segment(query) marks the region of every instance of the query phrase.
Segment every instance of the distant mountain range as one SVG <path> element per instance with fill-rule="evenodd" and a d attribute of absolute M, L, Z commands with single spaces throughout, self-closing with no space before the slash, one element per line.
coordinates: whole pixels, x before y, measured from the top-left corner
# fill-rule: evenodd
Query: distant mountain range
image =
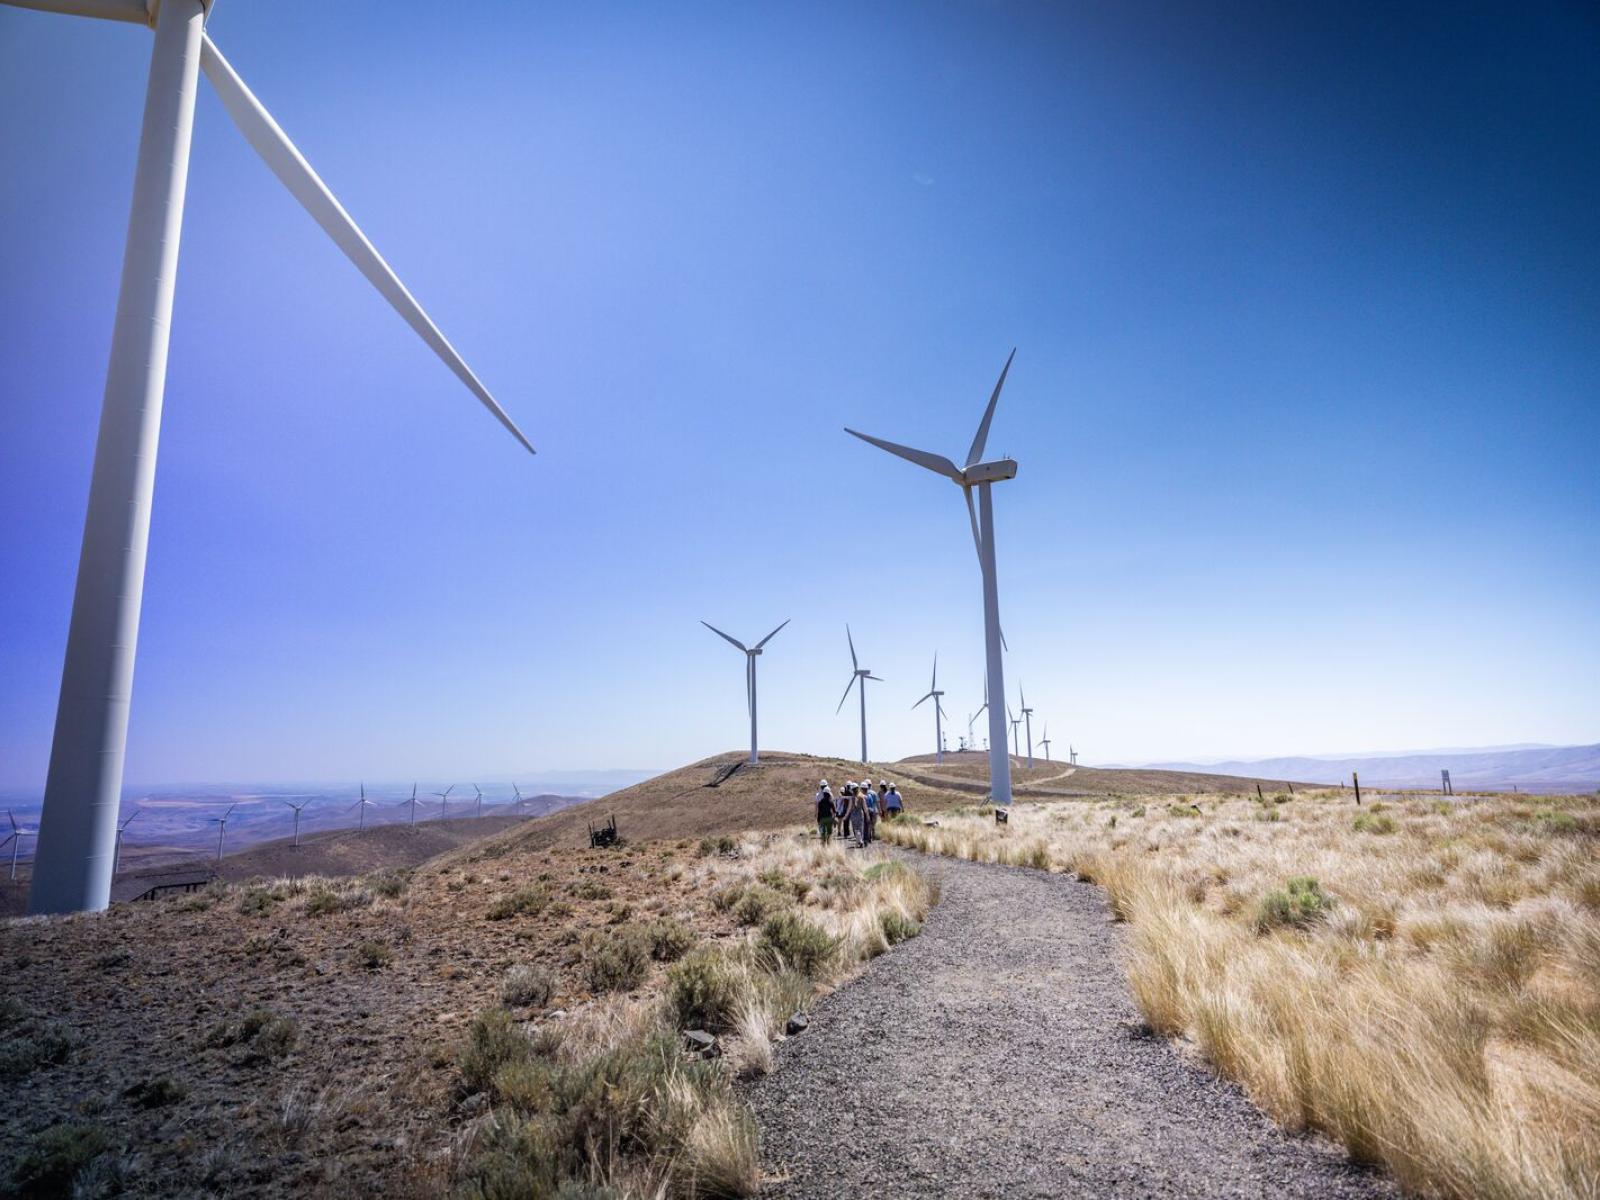
<path fill-rule="evenodd" d="M 1302 756 L 1204 763 L 1166 762 L 1143 764 L 1152 768 L 1281 779 L 1326 784 L 1348 782 L 1352 772 L 1359 772 L 1363 785 L 1403 788 L 1438 788 L 1441 770 L 1449 769 L 1453 786 L 1460 791 L 1475 790 L 1549 792 L 1584 792 L 1600 790 L 1600 744 L 1576 746 L 1526 746 L 1377 753 L 1337 756 Z"/>

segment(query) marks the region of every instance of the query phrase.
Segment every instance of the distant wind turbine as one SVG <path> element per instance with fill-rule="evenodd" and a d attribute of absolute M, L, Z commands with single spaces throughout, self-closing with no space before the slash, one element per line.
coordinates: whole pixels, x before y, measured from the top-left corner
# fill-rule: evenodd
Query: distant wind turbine
<path fill-rule="evenodd" d="M 848 429 L 848 433 L 949 479 L 963 489 L 983 580 L 987 682 L 990 696 L 1004 696 L 1001 625 L 1000 621 L 991 484 L 1015 477 L 1017 462 L 1008 458 L 983 461 L 987 438 L 997 402 L 1016 351 L 1012 351 L 1001 373 L 962 468 L 945 457 L 887 441 Z M 1011 804 L 1012 796 L 1010 763 L 1005 753 L 1005 720 L 994 708 L 990 709 L 990 764 L 992 797 L 997 804 Z M 976 509 L 972 491 L 978 492 Z"/>
<path fill-rule="evenodd" d="M 735 647 L 746 655 L 746 678 L 747 708 L 750 721 L 750 764 L 758 763 L 757 705 L 757 658 L 762 654 L 764 646 L 789 623 L 787 619 L 752 647 L 748 647 L 730 635 L 702 620 L 702 624 Z"/>
<path fill-rule="evenodd" d="M 414 832 L 416 814 L 417 794 L 417 785 L 414 781 L 413 789 L 409 801 L 410 807 L 409 828 Z"/>
<path fill-rule="evenodd" d="M 944 742 L 942 728 L 942 717 L 945 715 L 942 708 L 942 697 L 945 693 L 937 688 L 937 652 L 934 657 L 932 679 L 929 691 L 911 707 L 913 711 L 931 697 L 935 702 L 936 734 L 936 764 L 942 764 L 943 748 Z"/>
<path fill-rule="evenodd" d="M 1007 709 L 1007 718 L 1011 726 L 1011 744 L 1013 757 L 1020 757 L 1018 735 L 1018 729 L 1022 722 L 1022 717 L 1012 716 L 1008 704 Z"/>
<path fill-rule="evenodd" d="M 1031 734 L 1031 717 L 1033 710 L 1026 705 L 1025 696 L 1019 680 L 1019 691 L 1020 711 L 1026 723 L 1027 751 L 1027 766 L 1031 769 L 1033 765 L 1033 742 Z"/>
<path fill-rule="evenodd" d="M 1048 725 L 1046 721 L 1041 743 L 1044 749 L 1046 763 L 1050 762 L 1050 747 L 1051 741 L 1048 737 Z"/>
<path fill-rule="evenodd" d="M 29 909 L 36 914 L 105 909 L 109 899 L 182 222 L 199 72 L 204 72 L 240 132 L 310 215 L 450 370 L 531 454 L 532 446 L 439 330 L 213 43 L 204 28 L 211 0 L 6 0 L 18 6 L 153 26 L 154 34 L 120 288 L 54 731 Z"/>
<path fill-rule="evenodd" d="M 475 782 L 473 785 L 476 795 L 476 817 L 481 819 L 483 807 L 483 793 Z"/>
<path fill-rule="evenodd" d="M 374 804 L 365 797 L 364 781 L 360 786 L 360 797 L 355 806 L 358 811 L 358 832 L 364 832 L 364 821 L 366 808 Z M 296 817 L 298 825 L 298 811 Z"/>
<path fill-rule="evenodd" d="M 1075 766 L 1077 763 L 1077 751 L 1069 744 L 1069 765 Z"/>
<path fill-rule="evenodd" d="M 142 809 L 137 809 L 127 819 L 119 824 L 117 830 L 113 856 L 112 875 L 114 881 L 120 865 L 120 856 L 124 840 L 125 831 L 142 812 Z"/>
<path fill-rule="evenodd" d="M 299 836 L 301 817 L 301 812 L 310 802 L 309 798 L 303 800 L 297 805 L 293 801 L 285 799 L 284 803 L 293 810 L 293 828 L 291 848 L 296 850 L 299 846 Z"/>
<path fill-rule="evenodd" d="M 513 786 L 515 798 L 515 808 L 518 813 L 524 812 L 524 799 L 518 786 L 514 781 Z"/>
<path fill-rule="evenodd" d="M 227 822 L 232 813 L 237 807 L 237 803 L 233 803 L 221 818 L 212 818 L 210 822 L 219 824 L 219 837 L 216 855 L 216 862 L 219 867 L 222 856 Z"/>
<path fill-rule="evenodd" d="M 868 753 L 865 690 L 865 681 L 883 681 L 878 677 L 872 674 L 870 669 L 860 668 L 853 644 L 853 638 L 847 623 L 847 640 L 849 644 L 853 670 L 852 677 L 846 688 L 836 709 L 836 714 L 839 712 L 852 687 L 858 687 L 860 703 L 861 763 L 868 763 Z"/>
<path fill-rule="evenodd" d="M 0 849 L 9 843 L 12 848 L 9 877 L 11 881 L 15 881 L 22 838 L 36 832 L 19 827 L 11 810 L 7 808 L 6 813 L 12 832 L 4 839 L 0 841 Z M 38 862 L 36 849 L 35 862 L 35 876 L 38 871 Z"/>
<path fill-rule="evenodd" d="M 437 792 L 431 793 L 441 798 L 441 819 L 445 819 L 447 815 L 447 800 L 448 796 L 453 790 L 455 785 L 453 784 L 448 786 L 444 792 Z"/>

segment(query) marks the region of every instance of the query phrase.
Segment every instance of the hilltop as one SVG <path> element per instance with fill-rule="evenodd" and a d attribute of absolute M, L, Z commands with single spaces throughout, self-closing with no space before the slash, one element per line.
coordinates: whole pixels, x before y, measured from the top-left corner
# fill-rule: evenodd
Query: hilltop
<path fill-rule="evenodd" d="M 1313 787 L 1294 775 L 1224 774 L 1197 769 L 1097 768 L 1035 758 L 1033 768 L 1026 767 L 1026 758 L 1011 758 L 1014 794 L 1020 797 L 1082 797 L 1126 794 L 1227 794 L 1253 792 L 1258 783 L 1263 788 L 1281 789 L 1291 785 Z M 933 786 L 971 793 L 987 793 L 989 776 L 987 751 L 947 752 L 941 765 L 933 754 L 912 756 L 895 764 L 902 776 Z"/>

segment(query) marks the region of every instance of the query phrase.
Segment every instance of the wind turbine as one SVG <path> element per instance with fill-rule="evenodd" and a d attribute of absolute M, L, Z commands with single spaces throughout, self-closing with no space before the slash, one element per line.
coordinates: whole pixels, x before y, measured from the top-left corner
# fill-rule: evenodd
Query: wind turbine
<path fill-rule="evenodd" d="M 417 785 L 414 781 L 413 790 L 409 801 L 410 807 L 409 828 L 414 832 L 416 812 L 417 794 Z"/>
<path fill-rule="evenodd" d="M 22 838 L 36 832 L 19 827 L 11 810 L 6 809 L 7 816 L 12 832 L 8 837 L 0 841 L 0 849 L 8 843 L 12 845 L 12 851 L 9 876 L 11 881 L 15 881 Z M 36 848 L 35 863 L 35 877 L 38 871 L 38 859 Z"/>
<path fill-rule="evenodd" d="M 18 6 L 152 26 L 154 35 L 122 274 L 49 765 L 29 911 L 38 914 L 105 909 L 109 900 L 178 257 L 199 73 L 203 70 L 239 131 L 318 224 L 452 372 L 528 451 L 533 447 L 464 362 L 203 30 L 212 0 L 4 0 Z"/>
<path fill-rule="evenodd" d="M 1077 763 L 1077 751 L 1069 744 L 1069 765 L 1075 766 Z"/>
<path fill-rule="evenodd" d="M 476 818 L 482 818 L 483 794 L 480 788 L 474 782 L 473 786 L 476 794 Z"/>
<path fill-rule="evenodd" d="M 913 711 L 929 698 L 935 699 L 936 732 L 936 764 L 942 764 L 943 748 L 942 718 L 944 714 L 942 708 L 942 697 L 945 693 L 937 688 L 937 652 L 934 658 L 932 679 L 929 691 L 911 707 Z"/>
<path fill-rule="evenodd" d="M 238 803 L 233 803 L 221 818 L 212 818 L 210 822 L 219 824 L 219 838 L 216 856 L 216 864 L 220 866 L 227 822 Z M 37 859 L 36 861 L 36 872 L 37 870 Z"/>
<path fill-rule="evenodd" d="M 1011 736 L 1012 754 L 1015 758 L 1020 755 L 1018 736 L 1018 730 L 1023 718 L 1012 716 L 1008 704 L 1007 709 L 1007 718 L 1011 726 Z"/>
<path fill-rule="evenodd" d="M 114 880 L 120 865 L 120 855 L 124 840 L 124 835 L 127 828 L 142 813 L 142 809 L 137 809 L 126 820 L 120 823 L 117 829 L 113 855 L 112 874 Z"/>
<path fill-rule="evenodd" d="M 365 797 L 364 781 L 360 786 L 360 797 L 355 806 L 358 811 L 358 832 L 364 832 L 365 809 L 369 806 L 376 806 Z M 296 820 L 298 826 L 298 811 L 296 812 Z"/>
<path fill-rule="evenodd" d="M 989 695 L 1004 696 L 1001 634 L 991 485 L 1015 477 L 1018 464 L 1009 458 L 983 461 L 987 437 L 999 396 L 1015 353 L 1013 349 L 998 379 L 963 466 L 958 468 L 949 458 L 890 442 L 848 429 L 852 435 L 947 478 L 963 489 L 983 580 L 987 682 Z M 1010 804 L 1012 799 L 1010 763 L 1005 753 L 1005 719 L 991 707 L 989 738 L 992 799 L 998 804 Z M 973 498 L 974 489 L 977 493 L 976 509 Z"/>
<path fill-rule="evenodd" d="M 524 799 L 517 784 L 513 783 L 513 787 L 515 796 L 515 806 L 516 810 L 520 815 L 524 810 Z"/>
<path fill-rule="evenodd" d="M 448 786 L 444 792 L 437 792 L 431 793 L 441 798 L 441 820 L 445 819 L 447 815 L 447 800 L 448 796 L 453 790 L 455 785 L 453 784 Z"/>
<path fill-rule="evenodd" d="M 758 763 L 756 661 L 762 653 L 764 645 L 790 622 L 786 620 L 752 647 L 748 647 L 726 633 L 702 620 L 703 625 L 741 651 L 746 655 L 746 675 L 747 707 L 750 720 L 750 764 Z"/>
<path fill-rule="evenodd" d="M 1033 765 L 1033 742 L 1031 734 L 1031 717 L 1033 710 L 1026 705 L 1025 696 L 1019 680 L 1019 693 L 1020 711 L 1026 723 L 1027 749 L 1027 766 L 1031 769 Z"/>
<path fill-rule="evenodd" d="M 1051 739 L 1048 738 L 1048 725 L 1046 721 L 1044 728 L 1044 732 L 1040 742 L 1044 748 L 1046 763 L 1050 762 L 1050 749 Z"/>
<path fill-rule="evenodd" d="M 299 843 L 299 833 L 302 809 L 310 803 L 309 798 L 303 800 L 297 806 L 293 801 L 285 799 L 284 803 L 293 810 L 293 830 L 291 848 L 298 849 Z"/>
<path fill-rule="evenodd" d="M 868 760 L 865 694 L 865 684 L 866 680 L 883 681 L 878 677 L 872 674 L 870 669 L 860 668 L 849 627 L 847 623 L 847 639 L 849 643 L 853 669 L 852 677 L 846 688 L 836 709 L 836 714 L 839 712 L 852 687 L 859 687 L 861 743 L 861 762 L 865 764 Z"/>

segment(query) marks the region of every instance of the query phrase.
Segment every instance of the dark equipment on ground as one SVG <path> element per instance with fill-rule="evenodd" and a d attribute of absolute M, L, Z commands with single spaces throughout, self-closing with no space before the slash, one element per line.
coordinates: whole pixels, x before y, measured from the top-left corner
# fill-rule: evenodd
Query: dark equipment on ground
<path fill-rule="evenodd" d="M 591 824 L 588 828 L 591 848 L 601 848 L 616 845 L 619 839 L 614 813 L 605 825 L 597 828 Z"/>
<path fill-rule="evenodd" d="M 1009 821 L 1009 810 L 1005 807 L 996 807 L 995 812 L 995 819 L 997 824 L 1007 824 Z"/>

